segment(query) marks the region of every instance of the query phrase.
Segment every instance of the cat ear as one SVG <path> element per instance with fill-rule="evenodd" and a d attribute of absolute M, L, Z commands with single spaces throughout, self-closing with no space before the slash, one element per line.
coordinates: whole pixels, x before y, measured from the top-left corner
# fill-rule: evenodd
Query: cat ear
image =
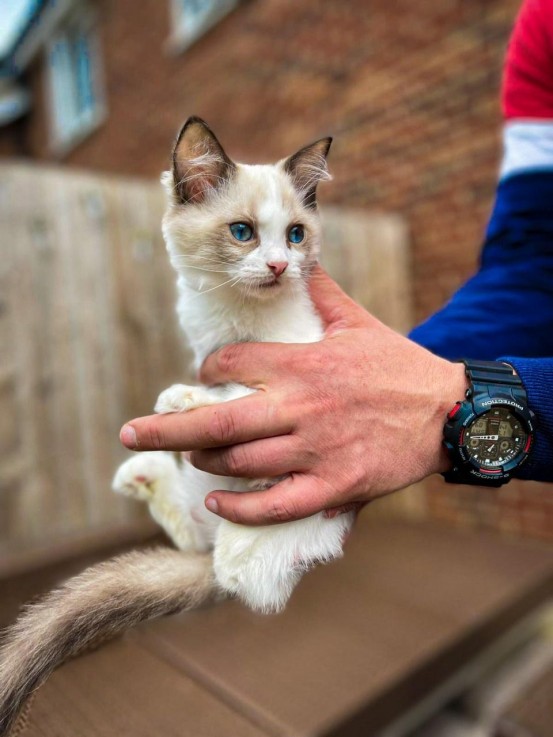
<path fill-rule="evenodd" d="M 237 166 L 229 159 L 221 145 L 207 124 L 200 118 L 193 116 L 188 119 L 183 126 L 178 136 L 173 150 L 172 161 L 173 180 L 177 199 L 181 203 L 201 203 L 213 191 L 223 185 L 232 175 Z"/>
<path fill-rule="evenodd" d="M 305 206 L 311 208 L 316 207 L 316 189 L 319 181 L 331 179 L 327 166 L 327 157 L 332 141 L 331 136 L 319 140 L 301 149 L 284 161 L 284 168 L 293 180 L 294 185 L 301 195 Z"/>

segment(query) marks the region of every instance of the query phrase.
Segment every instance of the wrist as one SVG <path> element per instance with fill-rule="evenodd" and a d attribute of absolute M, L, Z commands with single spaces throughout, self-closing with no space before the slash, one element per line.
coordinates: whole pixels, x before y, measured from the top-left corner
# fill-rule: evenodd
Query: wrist
<path fill-rule="evenodd" d="M 456 403 L 464 401 L 466 397 L 466 393 L 470 386 L 463 363 L 444 361 L 441 374 L 441 379 L 436 386 L 436 406 L 435 410 L 436 422 L 436 444 L 431 473 L 443 473 L 451 469 L 452 463 L 443 442 L 443 429 L 447 420 L 447 416 Z"/>

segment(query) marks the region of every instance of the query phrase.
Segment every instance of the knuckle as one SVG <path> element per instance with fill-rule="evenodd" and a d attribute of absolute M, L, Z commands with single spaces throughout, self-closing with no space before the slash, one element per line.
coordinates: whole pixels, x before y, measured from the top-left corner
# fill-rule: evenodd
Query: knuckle
<path fill-rule="evenodd" d="M 223 457 L 223 464 L 226 471 L 229 475 L 247 475 L 247 469 L 252 466 L 249 460 L 249 454 L 243 450 L 233 449 L 226 452 Z"/>
<path fill-rule="evenodd" d="M 144 436 L 145 444 L 153 450 L 163 450 L 166 446 L 166 442 L 165 435 L 157 422 L 150 422 L 145 429 Z"/>
<path fill-rule="evenodd" d="M 337 411 L 339 404 L 338 397 L 332 393 L 326 383 L 320 382 L 313 382 L 308 389 L 309 404 L 307 410 L 310 414 L 316 417 L 327 417 L 332 415 Z"/>
<path fill-rule="evenodd" d="M 296 517 L 295 511 L 293 506 L 289 500 L 284 500 L 280 498 L 276 498 L 271 503 L 267 511 L 268 511 L 268 518 L 274 522 L 286 522 L 295 519 Z"/>
<path fill-rule="evenodd" d="M 240 349 L 239 345 L 230 344 L 221 349 L 215 354 L 217 369 L 222 374 L 232 373 L 235 369 L 239 361 Z"/>
<path fill-rule="evenodd" d="M 223 508 L 224 513 L 224 517 L 229 521 L 238 524 L 243 524 L 244 522 L 241 513 L 240 509 L 237 509 L 233 506 L 228 506 Z"/>
<path fill-rule="evenodd" d="M 305 444 L 301 451 L 301 456 L 303 468 L 304 470 L 311 469 L 319 463 L 321 459 L 320 452 L 313 447 L 309 445 Z"/>
<path fill-rule="evenodd" d="M 348 467 L 347 482 L 351 489 L 364 488 L 373 476 L 376 470 L 374 454 L 370 453 L 370 445 L 363 439 L 350 442 L 350 449 L 355 462 L 350 463 Z"/>
<path fill-rule="evenodd" d="M 236 426 L 232 413 L 226 409 L 221 407 L 216 409 L 209 423 L 207 430 L 208 439 L 213 443 L 223 445 L 230 444 L 236 436 Z"/>
<path fill-rule="evenodd" d="M 221 467 L 223 471 L 223 475 L 240 476 L 251 478 L 256 477 L 260 472 L 260 465 L 264 459 L 256 452 L 248 449 L 247 445 L 238 445 L 226 449 L 221 453 L 220 458 Z"/>

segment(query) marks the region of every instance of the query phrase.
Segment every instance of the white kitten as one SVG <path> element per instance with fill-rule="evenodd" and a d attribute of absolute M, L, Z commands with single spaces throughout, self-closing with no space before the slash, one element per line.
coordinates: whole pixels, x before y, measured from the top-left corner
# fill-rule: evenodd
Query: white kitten
<path fill-rule="evenodd" d="M 321 513 L 304 520 L 267 527 L 249 528 L 232 524 L 206 511 L 204 496 L 214 488 L 241 490 L 252 487 L 252 481 L 211 476 L 185 462 L 178 464 L 171 453 L 139 453 L 121 466 L 114 479 L 114 490 L 146 501 L 155 520 L 165 529 L 179 550 L 159 549 L 132 553 L 95 565 L 27 609 L 6 635 L 0 654 L 0 737 L 8 733 L 28 695 L 42 683 L 57 665 L 95 642 L 127 629 L 142 620 L 194 607 L 220 593 L 236 595 L 257 611 L 272 612 L 282 609 L 303 572 L 317 562 L 324 562 L 342 555 L 342 542 L 354 519 L 351 513 L 327 520 Z M 172 263 L 178 274 L 178 313 L 182 327 L 194 351 L 196 368 L 216 347 L 239 341 L 313 342 L 322 339 L 322 326 L 308 296 L 306 280 L 318 256 L 320 235 L 314 200 L 318 181 L 328 178 L 326 159 L 331 139 L 323 139 L 272 166 L 249 166 L 232 163 L 204 121 L 191 117 L 180 132 L 173 154 L 173 170 L 162 177 L 169 199 L 162 227 Z M 156 405 L 157 412 L 179 412 L 244 396 L 253 390 L 234 384 L 215 388 L 175 385 L 161 393 Z M 270 482 L 257 482 L 262 489 Z"/>
<path fill-rule="evenodd" d="M 196 369 L 213 350 L 228 343 L 244 341 L 313 342 L 322 339 L 322 326 L 309 298 L 306 281 L 319 253 L 320 227 L 315 208 L 315 192 L 318 181 L 329 178 L 325 162 L 331 139 L 322 139 L 277 164 L 251 166 L 232 163 L 205 122 L 192 117 L 182 129 L 173 153 L 173 170 L 162 177 L 168 196 L 168 208 L 162 224 L 171 263 L 178 274 L 178 312 L 180 323 L 194 352 Z M 206 511 L 202 500 L 214 488 L 236 490 L 253 488 L 246 480 L 215 477 L 192 468 L 186 461 L 180 470 L 170 454 L 147 453 L 134 457 L 121 467 L 114 480 L 114 490 L 144 498 L 144 478 L 150 490 L 147 499 L 152 514 L 181 550 L 203 550 L 213 544 L 215 577 L 223 591 L 236 595 L 254 609 L 264 612 L 281 610 L 303 572 L 316 562 L 326 561 L 341 555 L 342 541 L 353 521 L 351 513 L 327 520 L 322 513 L 308 519 L 276 526 L 249 528 L 227 522 Z M 244 396 L 253 390 L 234 384 L 214 388 L 175 385 L 161 393 L 154 410 L 158 412 L 180 412 Z"/>

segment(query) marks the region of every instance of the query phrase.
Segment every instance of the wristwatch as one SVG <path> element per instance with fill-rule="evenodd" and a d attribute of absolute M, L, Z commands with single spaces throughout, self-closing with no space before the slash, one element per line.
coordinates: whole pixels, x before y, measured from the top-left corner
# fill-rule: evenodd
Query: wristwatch
<path fill-rule="evenodd" d="M 451 470 L 443 474 L 446 482 L 497 487 L 509 481 L 512 475 L 528 458 L 534 439 L 534 414 L 528 407 L 526 392 L 521 380 L 509 364 L 498 362 L 463 360 L 470 385 L 464 401 L 456 403 L 447 416 L 447 421 L 444 427 L 444 444 L 454 465 Z"/>

